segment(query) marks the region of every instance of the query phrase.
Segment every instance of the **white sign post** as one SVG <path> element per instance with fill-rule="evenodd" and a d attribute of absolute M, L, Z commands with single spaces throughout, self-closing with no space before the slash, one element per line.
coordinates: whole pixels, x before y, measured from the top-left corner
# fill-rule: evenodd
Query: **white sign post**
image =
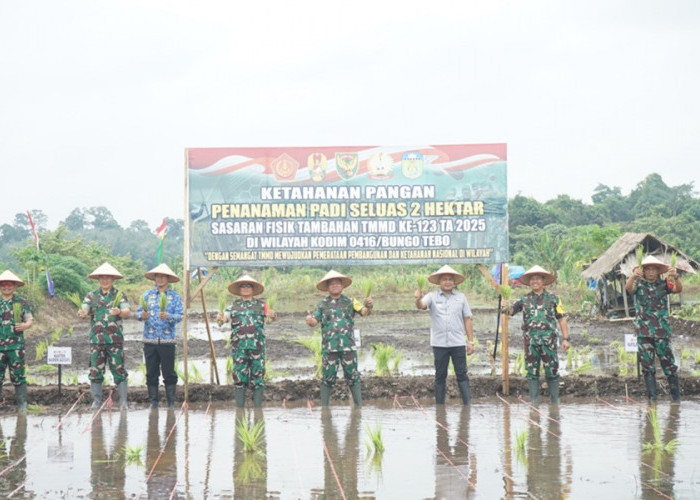
<path fill-rule="evenodd" d="M 68 365 L 72 364 L 72 347 L 63 347 L 49 346 L 47 352 L 47 364 L 54 364 L 58 365 L 58 397 L 61 398 L 62 365 L 66 364 Z"/>

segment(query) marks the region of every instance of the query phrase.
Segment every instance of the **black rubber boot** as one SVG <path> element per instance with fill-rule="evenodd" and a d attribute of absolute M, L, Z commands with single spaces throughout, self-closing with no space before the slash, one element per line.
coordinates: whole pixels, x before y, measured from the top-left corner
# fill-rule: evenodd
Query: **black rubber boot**
<path fill-rule="evenodd" d="M 538 404 L 540 399 L 540 386 L 539 379 L 534 379 L 528 378 L 528 386 L 531 404 Z"/>
<path fill-rule="evenodd" d="M 350 388 L 353 399 L 353 401 L 356 407 L 361 407 L 362 405 L 361 387 L 361 383 L 358 379 Z"/>
<path fill-rule="evenodd" d="M 157 409 L 159 400 L 158 389 L 158 385 L 148 385 L 147 387 L 150 404 L 150 409 Z"/>
<path fill-rule="evenodd" d="M 262 407 L 263 397 L 263 390 L 265 390 L 262 387 L 254 389 L 253 394 L 253 398 L 254 408 L 258 408 Z"/>
<path fill-rule="evenodd" d="M 91 409 L 96 410 L 100 408 L 102 400 L 102 383 L 98 382 L 91 382 L 91 393 L 93 402 L 92 403 Z"/>
<path fill-rule="evenodd" d="M 669 386 L 669 390 L 673 401 L 680 401 L 680 395 L 679 380 L 677 374 L 674 374 L 667 377 L 668 382 Z"/>
<path fill-rule="evenodd" d="M 321 402 L 322 406 L 329 406 L 331 393 L 331 388 L 325 384 L 321 384 L 320 389 L 320 394 Z"/>
<path fill-rule="evenodd" d="M 470 392 L 470 388 L 469 379 L 462 381 L 458 382 L 458 385 L 463 404 L 464 405 L 470 405 L 471 397 Z"/>
<path fill-rule="evenodd" d="M 559 376 L 551 379 L 547 379 L 547 382 L 550 395 L 550 399 L 552 404 L 559 404 Z"/>
<path fill-rule="evenodd" d="M 175 405 L 176 388 L 176 384 L 169 384 L 165 386 L 166 397 L 167 407 L 170 409 L 174 409 Z"/>
<path fill-rule="evenodd" d="M 435 396 L 436 404 L 443 404 L 445 403 L 446 393 L 446 387 L 445 383 L 437 383 L 436 381 L 435 386 Z"/>
<path fill-rule="evenodd" d="M 656 381 L 655 374 L 651 373 L 644 373 L 644 379 L 647 391 L 648 399 L 654 402 L 657 400 L 657 386 Z"/>
<path fill-rule="evenodd" d="M 245 407 L 246 399 L 246 388 L 244 387 L 235 387 L 235 390 L 234 390 L 236 406 L 239 408 L 243 408 Z"/>

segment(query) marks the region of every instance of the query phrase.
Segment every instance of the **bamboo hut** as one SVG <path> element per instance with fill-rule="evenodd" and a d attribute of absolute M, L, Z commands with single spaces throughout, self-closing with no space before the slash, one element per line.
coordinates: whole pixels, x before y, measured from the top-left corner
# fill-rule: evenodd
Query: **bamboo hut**
<path fill-rule="evenodd" d="M 645 255 L 653 255 L 665 263 L 669 263 L 672 251 L 677 253 L 676 267 L 680 277 L 687 273 L 696 273 L 700 268 L 700 264 L 686 255 L 678 249 L 650 233 L 626 233 L 596 259 L 585 267 L 581 274 L 582 278 L 588 281 L 590 287 L 596 289 L 600 314 L 612 319 L 628 318 L 634 315 L 634 306 L 630 296 L 625 289 L 625 283 L 636 264 L 636 252 L 638 247 L 642 247 Z M 680 306 L 683 300 L 682 293 L 674 296 L 674 302 L 669 303 L 669 307 Z"/>

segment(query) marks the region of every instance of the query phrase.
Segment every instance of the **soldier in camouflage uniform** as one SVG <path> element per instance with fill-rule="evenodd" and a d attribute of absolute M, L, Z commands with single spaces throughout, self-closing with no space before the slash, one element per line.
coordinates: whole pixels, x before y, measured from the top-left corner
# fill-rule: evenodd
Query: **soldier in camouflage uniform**
<path fill-rule="evenodd" d="M 216 317 L 219 322 L 230 321 L 231 327 L 231 350 L 234 363 L 233 374 L 235 398 L 237 408 L 245 407 L 247 386 L 252 388 L 254 407 L 261 407 L 263 398 L 265 367 L 265 337 L 264 328 L 266 319 L 273 321 L 275 314 L 262 299 L 253 298 L 263 293 L 264 289 L 263 285 L 248 275 L 245 275 L 229 285 L 228 289 L 230 293 L 239 297 L 221 313 Z"/>
<path fill-rule="evenodd" d="M 23 412 L 27 407 L 24 349 L 25 345 L 24 332 L 32 326 L 33 318 L 28 303 L 14 293 L 17 288 L 24 286 L 24 282 L 7 269 L 0 276 L 0 314 L 2 319 L 0 327 L 0 402 L 2 398 L 2 386 L 4 382 L 6 368 L 9 372 L 11 381 L 15 388 L 15 398 L 18 409 Z"/>
<path fill-rule="evenodd" d="M 520 281 L 531 288 L 530 292 L 509 306 L 505 306 L 504 310 L 506 314 L 513 315 L 521 311 L 523 312 L 523 332 L 525 359 L 529 392 L 531 401 L 534 405 L 539 402 L 540 390 L 539 380 L 540 362 L 543 365 L 552 403 L 557 405 L 559 401 L 559 381 L 558 370 L 559 366 L 557 350 L 557 324 L 561 332 L 563 350 L 567 351 L 570 347 L 568 324 L 564 315 L 563 307 L 559 298 L 543 288 L 554 282 L 556 277 L 539 266 L 534 266 L 520 277 Z"/>
<path fill-rule="evenodd" d="M 322 333 L 322 380 L 320 388 L 322 406 L 329 406 L 331 390 L 337 379 L 338 364 L 342 366 L 344 377 L 350 389 L 356 406 L 361 406 L 361 388 L 354 337 L 354 315 L 358 313 L 362 316 L 367 316 L 371 313 L 373 306 L 372 297 L 367 297 L 362 303 L 355 299 L 342 295 L 343 289 L 348 287 L 353 282 L 350 278 L 331 270 L 316 284 L 317 290 L 329 292 L 329 296 L 320 301 L 314 311 L 308 311 L 306 322 L 309 327 L 316 327 L 320 322 Z"/>
<path fill-rule="evenodd" d="M 87 294 L 78 313 L 78 317 L 82 319 L 89 315 L 91 320 L 90 339 L 90 363 L 89 378 L 91 382 L 91 391 L 93 400 L 92 409 L 99 409 L 102 398 L 102 385 L 106 365 L 109 365 L 120 399 L 120 409 L 125 410 L 127 406 L 127 379 L 128 375 L 124 365 L 123 352 L 122 320 L 131 317 L 130 305 L 125 295 L 113 287 L 114 281 L 124 277 L 113 267 L 106 262 L 93 271 L 88 277 L 99 281 L 101 287 Z"/>
<path fill-rule="evenodd" d="M 643 372 L 649 400 L 656 401 L 657 395 L 657 388 L 655 374 L 655 358 L 657 354 L 662 369 L 667 378 L 672 399 L 676 401 L 680 400 L 679 380 L 677 374 L 678 367 L 675 361 L 671 346 L 671 331 L 668 320 L 667 296 L 672 293 L 680 293 L 683 285 L 677 275 L 676 269 L 665 264 L 653 256 L 647 256 L 642 262 L 641 269 L 636 267 L 626 283 L 626 290 L 634 297 L 635 317 L 634 321 L 637 331 L 638 352 Z M 666 274 L 668 278 L 662 279 L 661 274 Z"/>

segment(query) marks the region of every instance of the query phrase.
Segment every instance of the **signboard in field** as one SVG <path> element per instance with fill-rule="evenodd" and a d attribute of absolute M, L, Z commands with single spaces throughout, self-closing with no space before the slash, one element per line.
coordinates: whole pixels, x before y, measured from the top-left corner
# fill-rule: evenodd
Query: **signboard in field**
<path fill-rule="evenodd" d="M 200 266 L 231 266 L 346 265 L 443 263 L 499 263 L 508 261 L 507 178 L 506 144 L 473 144 L 434 146 L 361 146 L 272 148 L 193 148 L 186 150 L 186 190 L 188 213 L 186 228 L 188 268 Z"/>

